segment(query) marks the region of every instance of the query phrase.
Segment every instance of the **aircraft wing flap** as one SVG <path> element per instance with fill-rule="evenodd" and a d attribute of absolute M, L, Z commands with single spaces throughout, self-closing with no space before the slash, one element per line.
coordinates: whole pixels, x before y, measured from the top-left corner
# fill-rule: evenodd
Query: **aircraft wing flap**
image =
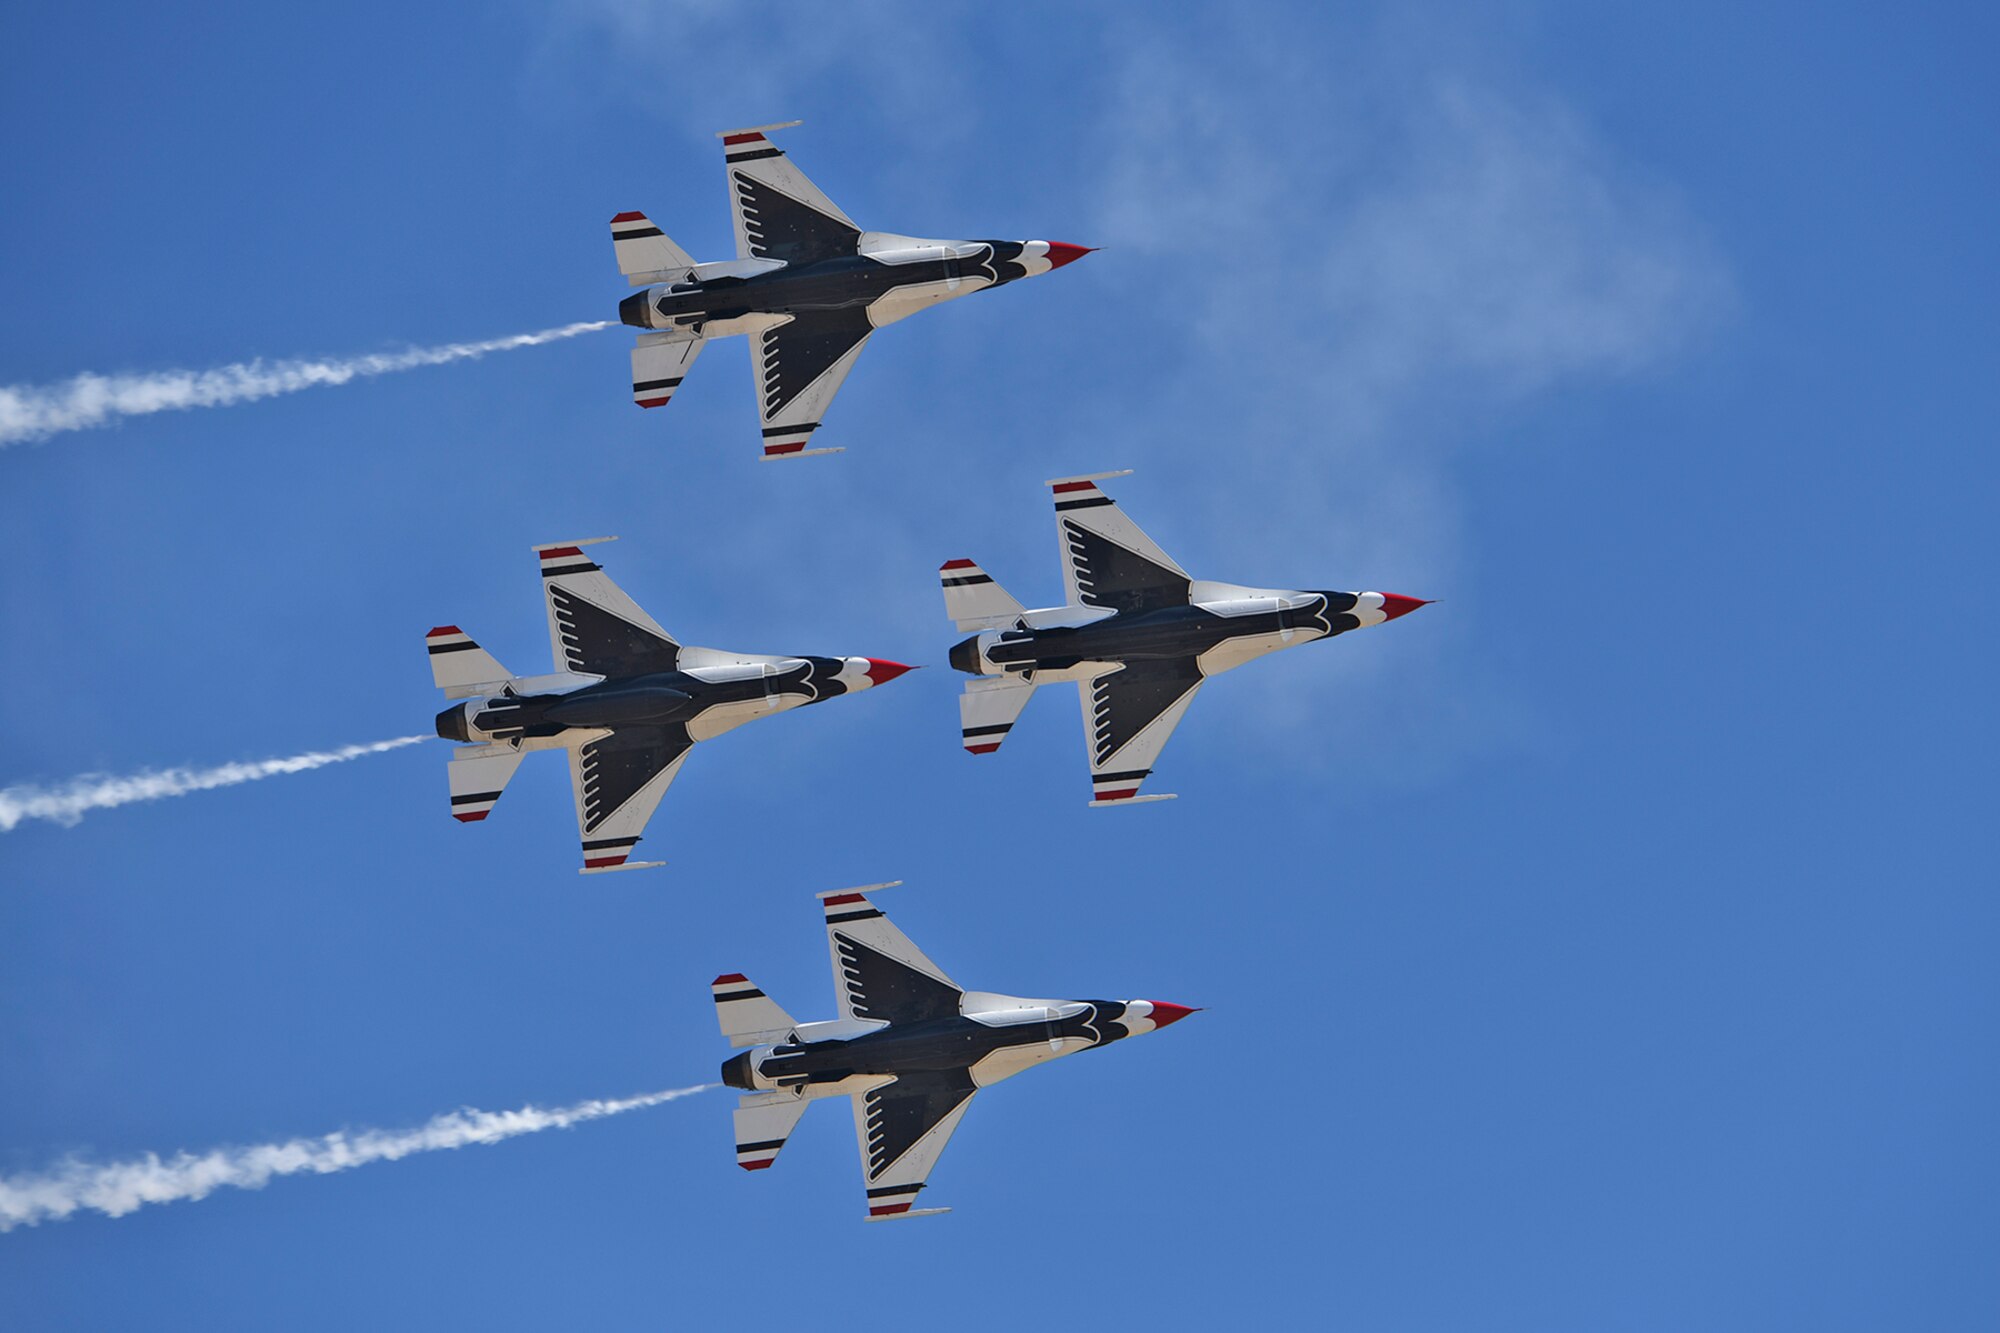
<path fill-rule="evenodd" d="M 1190 576 L 1150 538 L 1095 484 L 1101 477 L 1075 477 L 1049 481 L 1057 520 L 1061 562 L 1069 603 L 1136 613 L 1189 604 Z"/>
<path fill-rule="evenodd" d="M 765 459 L 809 456 L 838 451 L 806 447 L 873 330 L 865 310 L 856 308 L 826 311 L 805 311 L 750 336 L 758 390 Z"/>
<path fill-rule="evenodd" d="M 745 1170 L 760 1170 L 770 1168 L 811 1102 L 805 1097 L 782 1095 L 776 1100 L 769 1094 L 754 1094 L 741 1098 L 733 1115 L 737 1164 Z"/>
<path fill-rule="evenodd" d="M 632 863 L 628 859 L 664 794 L 678 774 L 694 744 L 683 725 L 630 727 L 596 732 L 569 752 L 583 863 L 580 874 L 658 866 L 663 862 Z"/>
<path fill-rule="evenodd" d="M 835 892 L 822 898 L 840 1018 L 902 1023 L 957 1015 L 962 990 L 859 890 Z"/>
<path fill-rule="evenodd" d="M 611 538 L 536 546 L 547 604 L 553 658 L 558 670 L 582 675 L 635 676 L 675 670 L 681 646 L 607 576 L 582 548 Z"/>
<path fill-rule="evenodd" d="M 916 1072 L 853 1095 L 853 1109 L 870 1221 L 948 1211 L 944 1209 L 914 1210 L 912 1206 L 977 1090 L 966 1070 Z"/>
<path fill-rule="evenodd" d="M 1138 661 L 1078 683 L 1092 776 L 1094 805 L 1164 799 L 1160 796 L 1141 797 L 1138 792 L 1205 678 L 1193 657 L 1163 661 Z"/>

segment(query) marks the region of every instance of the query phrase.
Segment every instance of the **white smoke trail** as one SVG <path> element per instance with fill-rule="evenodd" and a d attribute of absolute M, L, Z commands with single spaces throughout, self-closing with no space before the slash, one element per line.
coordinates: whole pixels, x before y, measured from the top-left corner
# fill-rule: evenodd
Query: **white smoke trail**
<path fill-rule="evenodd" d="M 124 1162 L 100 1163 L 70 1160 L 43 1174 L 0 1179 L 0 1232 L 53 1219 L 64 1219 L 85 1208 L 118 1218 L 146 1204 L 200 1199 L 219 1188 L 261 1189 L 272 1177 L 303 1173 L 328 1174 L 379 1161 L 392 1161 L 417 1153 L 485 1144 L 553 1128 L 563 1128 L 694 1095 L 719 1085 L 707 1084 L 615 1100 L 592 1100 L 553 1110 L 527 1106 L 511 1111 L 489 1112 L 466 1108 L 436 1117 L 419 1128 L 401 1131 L 363 1130 L 254 1146 L 217 1149 L 197 1156 L 183 1151 L 164 1161 L 155 1154 Z"/>
<path fill-rule="evenodd" d="M 73 779 L 66 785 L 51 789 L 28 784 L 0 788 L 0 833 L 9 832 L 26 819 L 41 818 L 70 827 L 78 823 L 86 812 L 254 781 L 277 775 L 300 772 L 418 743 L 429 738 L 419 735 L 265 760 L 232 763 L 206 769 L 174 768 L 121 777 L 92 774 Z"/>
<path fill-rule="evenodd" d="M 0 447 L 102 425 L 115 418 L 202 407 L 225 406 L 319 386 L 342 385 L 352 379 L 483 357 L 489 353 L 539 345 L 610 327 L 613 321 L 581 322 L 542 331 L 477 342 L 459 343 L 339 359 L 255 361 L 208 370 L 100 375 L 86 372 L 60 384 L 48 386 L 0 386 Z"/>

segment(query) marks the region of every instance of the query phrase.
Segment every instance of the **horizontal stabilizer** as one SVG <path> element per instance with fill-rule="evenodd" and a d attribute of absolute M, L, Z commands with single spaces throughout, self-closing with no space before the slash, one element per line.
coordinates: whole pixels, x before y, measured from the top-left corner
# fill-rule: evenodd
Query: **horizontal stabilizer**
<path fill-rule="evenodd" d="M 762 1170 L 770 1167 L 811 1103 L 809 1098 L 785 1094 L 761 1094 L 743 1097 L 734 1113 L 734 1124 L 737 1164 L 745 1170 Z"/>
<path fill-rule="evenodd" d="M 953 559 L 942 565 L 939 572 L 947 613 L 960 632 L 1017 627 L 1025 608 L 975 562 L 968 559 Z"/>
<path fill-rule="evenodd" d="M 1016 677 L 983 678 L 967 681 L 960 699 L 963 747 L 971 754 L 989 754 L 998 750 L 1037 687 Z"/>
<path fill-rule="evenodd" d="M 459 749 L 453 753 L 448 769 L 452 816 L 463 823 L 483 820 L 496 803 L 522 761 L 523 752 L 508 744 L 499 743 Z"/>
<path fill-rule="evenodd" d="M 705 337 L 677 332 L 641 334 L 631 352 L 633 401 L 643 409 L 665 406 L 679 387 L 706 342 Z"/>
<path fill-rule="evenodd" d="M 797 1024 L 792 1017 L 741 974 L 724 974 L 712 982 L 712 992 L 722 1034 L 735 1048 L 782 1042 L 794 1034 Z"/>
<path fill-rule="evenodd" d="M 694 266 L 692 258 L 668 237 L 642 212 L 624 212 L 611 219 L 611 231 L 620 271 L 632 286 L 643 286 L 651 283 L 682 281 Z"/>
<path fill-rule="evenodd" d="M 496 688 L 514 675 L 455 625 L 432 628 L 425 637 L 435 685 L 451 699 L 492 692 L 486 687 Z"/>

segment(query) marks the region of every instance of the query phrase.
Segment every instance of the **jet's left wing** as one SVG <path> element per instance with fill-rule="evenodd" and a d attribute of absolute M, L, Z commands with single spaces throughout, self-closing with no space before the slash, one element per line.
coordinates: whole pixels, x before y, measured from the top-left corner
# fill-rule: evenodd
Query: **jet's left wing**
<path fill-rule="evenodd" d="M 1139 797 L 1139 789 L 1204 680 L 1196 659 L 1136 660 L 1118 669 L 1078 683 L 1093 784 L 1093 804 L 1171 799 L 1169 793 Z"/>
<path fill-rule="evenodd" d="M 626 727 L 598 733 L 594 739 L 570 748 L 570 763 L 583 860 L 580 873 L 655 867 L 665 862 L 628 862 L 628 858 L 658 805 L 684 763 L 693 743 L 682 724 L 660 727 Z"/>
<path fill-rule="evenodd" d="M 915 1210 L 911 1207 L 978 1089 L 965 1070 L 915 1072 L 853 1095 L 854 1115 L 870 1221 L 947 1212 L 942 1208 Z"/>
<path fill-rule="evenodd" d="M 857 253 L 862 230 L 821 191 L 766 136 L 766 132 L 790 127 L 799 121 L 718 133 L 724 145 L 738 258 L 774 259 L 794 266 Z"/>
<path fill-rule="evenodd" d="M 1069 604 L 1111 608 L 1123 613 L 1141 613 L 1173 606 L 1186 606 L 1190 599 L 1190 576 L 1137 526 L 1095 483 L 1100 480 L 1129 474 L 1125 471 L 1051 480 L 1065 587 Z"/>
<path fill-rule="evenodd" d="M 894 1023 L 917 1022 L 958 1015 L 962 990 L 868 899 L 866 889 L 847 889 L 821 894 L 840 1017 Z"/>
<path fill-rule="evenodd" d="M 801 457 L 840 451 L 805 448 L 873 330 L 865 309 L 859 307 L 840 310 L 805 311 L 753 335 L 750 344 L 755 363 L 765 459 Z"/>
<path fill-rule="evenodd" d="M 582 551 L 583 547 L 616 539 L 601 538 L 536 546 L 545 591 L 553 656 L 557 670 L 589 675 L 624 677 L 671 671 L 677 667 L 681 646 L 627 595 Z"/>

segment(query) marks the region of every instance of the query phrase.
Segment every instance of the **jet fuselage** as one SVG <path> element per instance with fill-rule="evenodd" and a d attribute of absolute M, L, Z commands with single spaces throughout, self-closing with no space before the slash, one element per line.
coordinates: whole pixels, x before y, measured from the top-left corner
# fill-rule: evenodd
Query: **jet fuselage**
<path fill-rule="evenodd" d="M 694 739 L 702 739 L 762 715 L 831 699 L 899 673 L 884 674 L 887 665 L 863 658 L 798 657 L 604 679 L 569 691 L 495 695 L 447 708 L 436 716 L 437 733 L 444 738 L 469 742 L 556 738 L 571 730 L 685 725 Z"/>
<path fill-rule="evenodd" d="M 1077 1001 L 1018 1002 L 1018 1007 L 888 1026 L 856 1036 L 762 1047 L 741 1053 L 722 1064 L 722 1080 L 726 1085 L 747 1091 L 839 1083 L 850 1078 L 877 1078 L 927 1072 L 967 1071 L 978 1086 L 987 1086 L 1036 1063 L 1100 1046 L 1165 1026 L 1192 1011 L 1160 1002 Z"/>
<path fill-rule="evenodd" d="M 1359 605 L 1363 594 L 1333 591 L 1307 591 L 1290 594 L 1170 607 L 1138 613 L 1119 613 L 1087 624 L 982 632 L 953 647 L 949 659 L 955 668 L 976 675 L 1064 668 L 1083 662 L 1199 658 L 1234 640 L 1262 640 L 1265 651 L 1327 637 L 1361 627 L 1368 609 Z"/>
<path fill-rule="evenodd" d="M 888 299 L 887 313 L 898 319 L 920 307 L 1048 271 L 1051 257 L 1033 252 L 1048 242 L 984 241 L 911 243 L 908 247 L 848 255 L 742 275 L 697 276 L 692 281 L 652 286 L 620 302 L 621 322 L 642 329 L 692 328 L 753 315 L 781 316 L 803 312 L 876 307 Z M 922 289 L 922 297 L 909 302 L 894 299 L 899 289 Z"/>

